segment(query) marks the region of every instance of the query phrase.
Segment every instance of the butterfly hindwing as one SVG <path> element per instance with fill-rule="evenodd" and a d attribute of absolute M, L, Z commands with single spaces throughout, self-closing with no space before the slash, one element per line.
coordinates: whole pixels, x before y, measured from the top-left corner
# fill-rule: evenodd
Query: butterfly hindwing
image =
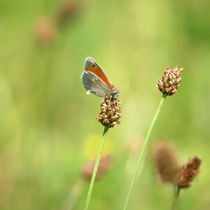
<path fill-rule="evenodd" d="M 83 85 L 87 92 L 88 93 L 92 93 L 99 97 L 105 97 L 110 94 L 110 90 L 109 86 L 106 85 L 99 77 L 92 73 L 87 71 L 84 71 L 81 77 L 82 79 Z"/>

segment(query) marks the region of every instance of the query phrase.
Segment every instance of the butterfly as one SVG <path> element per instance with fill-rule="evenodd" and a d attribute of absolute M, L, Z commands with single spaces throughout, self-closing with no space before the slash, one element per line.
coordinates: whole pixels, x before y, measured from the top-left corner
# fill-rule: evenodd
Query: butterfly
<path fill-rule="evenodd" d="M 92 93 L 97 96 L 100 97 L 108 98 L 112 97 L 113 98 L 117 98 L 119 95 L 119 90 L 115 88 L 113 84 L 109 78 L 106 74 L 98 64 L 92 57 L 87 57 L 85 60 L 84 71 L 81 77 L 83 85 L 87 93 L 88 94 Z"/>

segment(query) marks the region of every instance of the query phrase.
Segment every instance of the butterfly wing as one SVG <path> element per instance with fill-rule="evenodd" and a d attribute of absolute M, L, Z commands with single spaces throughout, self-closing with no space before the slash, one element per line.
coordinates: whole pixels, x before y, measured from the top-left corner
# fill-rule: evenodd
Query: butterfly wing
<path fill-rule="evenodd" d="M 113 85 L 110 79 L 102 69 L 99 65 L 92 57 L 88 57 L 87 59 L 86 57 L 85 64 L 85 71 L 90 72 L 94 74 L 100 78 L 105 84 L 111 87 L 112 85 L 113 87 Z"/>
<path fill-rule="evenodd" d="M 86 89 L 87 93 L 92 93 L 100 97 L 105 97 L 110 96 L 111 92 L 111 87 L 113 86 L 111 81 L 105 73 L 93 58 L 89 57 L 85 59 L 85 70 L 81 76 L 84 88 Z"/>
<path fill-rule="evenodd" d="M 82 79 L 83 85 L 86 90 L 88 94 L 91 93 L 92 93 L 99 97 L 105 97 L 110 95 L 110 90 L 108 86 L 98 77 L 90 72 L 84 71 L 81 77 Z"/>

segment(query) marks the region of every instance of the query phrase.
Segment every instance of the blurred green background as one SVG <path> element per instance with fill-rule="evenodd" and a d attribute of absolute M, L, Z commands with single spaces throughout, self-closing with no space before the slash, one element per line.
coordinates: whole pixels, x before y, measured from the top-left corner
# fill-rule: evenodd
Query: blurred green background
<path fill-rule="evenodd" d="M 183 0 L 172 1 L 168 0 L 128 1 L 123 0 L 103 1 L 60 1 L 38 0 L 34 1 L 24 0 L 12 1 L 0 0 L 0 120 L 0 209 L 5 210 L 19 209 L 24 210 L 55 210 L 62 209 L 66 200 L 72 199 L 72 209 L 79 210 L 83 208 L 88 188 L 88 182 L 81 182 L 81 171 L 85 163 L 97 152 L 96 135 L 101 135 L 103 128 L 95 119 L 99 111 L 100 98 L 86 95 L 80 80 L 85 58 L 90 55 L 95 58 L 110 76 L 116 87 L 121 90 L 122 114 L 121 125 L 110 130 L 107 135 L 108 149 L 112 154 L 111 169 L 96 183 L 90 209 L 95 210 L 112 210 L 121 209 L 136 160 L 136 153 L 130 151 L 130 145 L 141 142 L 144 137 L 161 96 L 155 85 L 162 75 L 164 68 L 178 66 L 184 68 L 183 79 L 179 92 L 172 97 L 168 97 L 151 137 L 151 141 L 164 140 L 175 142 L 181 160 L 186 161 L 196 155 L 203 160 L 200 174 L 193 184 L 192 188 L 181 193 L 178 209 L 207 210 L 210 205 L 210 172 L 209 133 L 210 117 L 209 113 L 210 101 L 209 85 L 210 81 L 210 52 L 209 1 Z M 161 184 L 155 172 L 151 156 L 148 155 L 141 175 L 135 185 L 135 189 L 129 204 L 129 209 L 133 210 L 170 209 L 173 195 L 173 190 L 171 186 Z"/>

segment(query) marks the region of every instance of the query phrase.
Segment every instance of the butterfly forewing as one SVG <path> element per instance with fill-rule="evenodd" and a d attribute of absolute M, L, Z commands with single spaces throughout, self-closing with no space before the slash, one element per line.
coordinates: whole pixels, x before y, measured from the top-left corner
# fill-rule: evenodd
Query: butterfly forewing
<path fill-rule="evenodd" d="M 89 57 L 87 59 L 86 57 L 85 64 L 85 70 L 94 74 L 98 77 L 107 85 L 111 88 L 112 87 L 113 87 L 112 81 L 110 79 L 98 64 L 93 58 Z"/>

